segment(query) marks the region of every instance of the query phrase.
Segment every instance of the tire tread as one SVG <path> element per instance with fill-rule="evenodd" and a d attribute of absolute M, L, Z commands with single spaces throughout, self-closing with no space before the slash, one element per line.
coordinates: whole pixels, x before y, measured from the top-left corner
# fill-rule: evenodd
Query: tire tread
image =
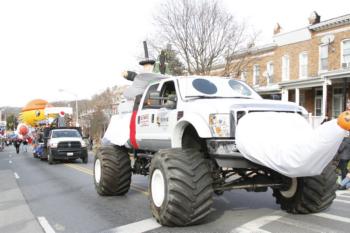
<path fill-rule="evenodd" d="M 162 225 L 171 226 L 184 226 L 196 224 L 204 219 L 211 211 L 213 187 L 212 186 L 212 178 L 210 174 L 210 169 L 207 162 L 202 153 L 193 149 L 183 149 L 178 148 L 172 149 L 160 150 L 154 157 L 152 161 L 150 175 L 155 168 L 155 163 L 160 164 L 165 170 L 167 174 L 168 190 L 168 201 L 165 207 L 158 208 L 153 205 L 151 199 L 151 206 L 152 212 L 155 217 Z M 150 193 L 151 195 L 151 188 L 149 188 Z"/>
<path fill-rule="evenodd" d="M 99 184 L 97 184 L 94 178 L 95 187 L 97 191 L 100 195 L 107 196 L 111 196 L 115 195 L 118 196 L 126 194 L 129 191 L 131 182 L 131 163 L 130 158 L 127 152 L 124 148 L 116 146 L 102 146 L 99 150 L 96 156 L 95 161 L 100 158 L 101 166 L 101 179 Z"/>

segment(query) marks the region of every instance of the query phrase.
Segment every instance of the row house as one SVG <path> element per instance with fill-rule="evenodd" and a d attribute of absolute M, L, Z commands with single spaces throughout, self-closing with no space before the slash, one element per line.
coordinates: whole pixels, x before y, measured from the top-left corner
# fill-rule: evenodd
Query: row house
<path fill-rule="evenodd" d="M 274 31 L 273 43 L 251 48 L 237 53 L 233 58 L 232 65 L 241 69 L 235 72 L 235 78 L 243 80 L 252 86 L 263 98 L 278 99 L 285 101 L 292 101 L 306 108 L 316 121 L 321 121 L 326 115 L 330 118 L 335 118 L 345 109 L 347 104 L 350 106 L 349 94 L 350 64 L 350 14 L 323 21 L 320 20 L 321 17 L 314 11 L 309 18 L 309 25 L 303 28 L 289 32 L 281 32 L 281 27 L 277 24 Z M 242 59 L 246 61 L 245 66 L 238 66 L 237 64 L 242 63 Z"/>

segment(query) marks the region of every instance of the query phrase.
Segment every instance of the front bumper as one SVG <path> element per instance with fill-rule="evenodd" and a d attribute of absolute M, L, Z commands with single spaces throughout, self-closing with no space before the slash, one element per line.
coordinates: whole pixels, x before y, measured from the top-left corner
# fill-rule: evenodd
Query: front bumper
<path fill-rule="evenodd" d="M 206 142 L 208 153 L 211 155 L 225 156 L 234 157 L 243 157 L 241 153 L 238 150 L 236 146 L 235 139 L 229 139 L 231 138 L 223 139 L 213 138 L 215 139 L 207 139 Z"/>
<path fill-rule="evenodd" d="M 88 156 L 87 148 L 83 147 L 85 148 L 51 148 L 51 153 L 54 159 L 61 160 L 66 160 L 82 158 Z"/>
<path fill-rule="evenodd" d="M 223 139 L 213 138 L 215 139 L 208 139 L 206 140 L 207 150 L 211 158 L 215 160 L 217 163 L 219 167 L 228 168 L 255 168 L 256 164 L 253 163 L 245 158 L 238 150 L 236 146 L 235 140 L 231 138 Z"/>

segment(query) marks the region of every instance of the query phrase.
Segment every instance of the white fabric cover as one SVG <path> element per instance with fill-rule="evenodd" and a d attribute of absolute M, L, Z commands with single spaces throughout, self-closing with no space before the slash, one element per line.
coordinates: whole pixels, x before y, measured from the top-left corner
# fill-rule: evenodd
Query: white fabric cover
<path fill-rule="evenodd" d="M 236 129 L 236 141 L 237 147 L 246 159 L 274 170 L 289 177 L 299 177 L 319 175 L 327 165 L 334 157 L 345 135 L 346 131 L 340 128 L 334 120 L 327 122 L 314 130 L 300 114 L 287 113 L 267 112 L 258 112 L 256 113 L 250 113 L 244 116 L 240 119 Z"/>
<path fill-rule="evenodd" d="M 132 85 L 125 90 L 123 94 L 124 97 L 129 100 L 134 100 L 134 98 L 138 95 L 143 94 L 148 85 L 152 83 L 160 80 L 165 78 L 167 76 L 160 75 L 162 74 L 148 73 L 144 73 L 137 75 L 134 79 Z"/>
<path fill-rule="evenodd" d="M 106 140 L 116 145 L 120 146 L 124 146 L 127 142 L 129 138 L 130 130 L 130 121 L 133 107 L 134 101 L 125 101 L 121 103 L 120 103 L 118 107 L 118 114 L 112 116 L 110 122 L 106 131 L 103 137 L 103 140 Z"/>
<path fill-rule="evenodd" d="M 107 129 L 104 135 L 103 140 L 107 140 L 116 145 L 120 146 L 124 146 L 127 142 L 129 138 L 130 130 L 130 125 L 131 113 L 125 113 L 127 114 L 123 114 L 113 115 L 111 119 Z"/>

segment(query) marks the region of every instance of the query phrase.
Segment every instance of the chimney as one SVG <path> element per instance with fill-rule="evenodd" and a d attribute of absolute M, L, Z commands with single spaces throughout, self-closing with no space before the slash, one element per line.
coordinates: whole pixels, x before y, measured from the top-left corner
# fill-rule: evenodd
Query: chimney
<path fill-rule="evenodd" d="M 317 14 L 319 13 L 315 12 L 317 11 L 313 11 L 310 15 L 308 19 L 309 20 L 309 24 L 312 25 L 319 23 L 320 23 L 321 16 Z"/>
<path fill-rule="evenodd" d="M 276 23 L 275 27 L 274 28 L 273 34 L 275 35 L 280 33 L 282 30 L 282 28 L 279 23 Z"/>

